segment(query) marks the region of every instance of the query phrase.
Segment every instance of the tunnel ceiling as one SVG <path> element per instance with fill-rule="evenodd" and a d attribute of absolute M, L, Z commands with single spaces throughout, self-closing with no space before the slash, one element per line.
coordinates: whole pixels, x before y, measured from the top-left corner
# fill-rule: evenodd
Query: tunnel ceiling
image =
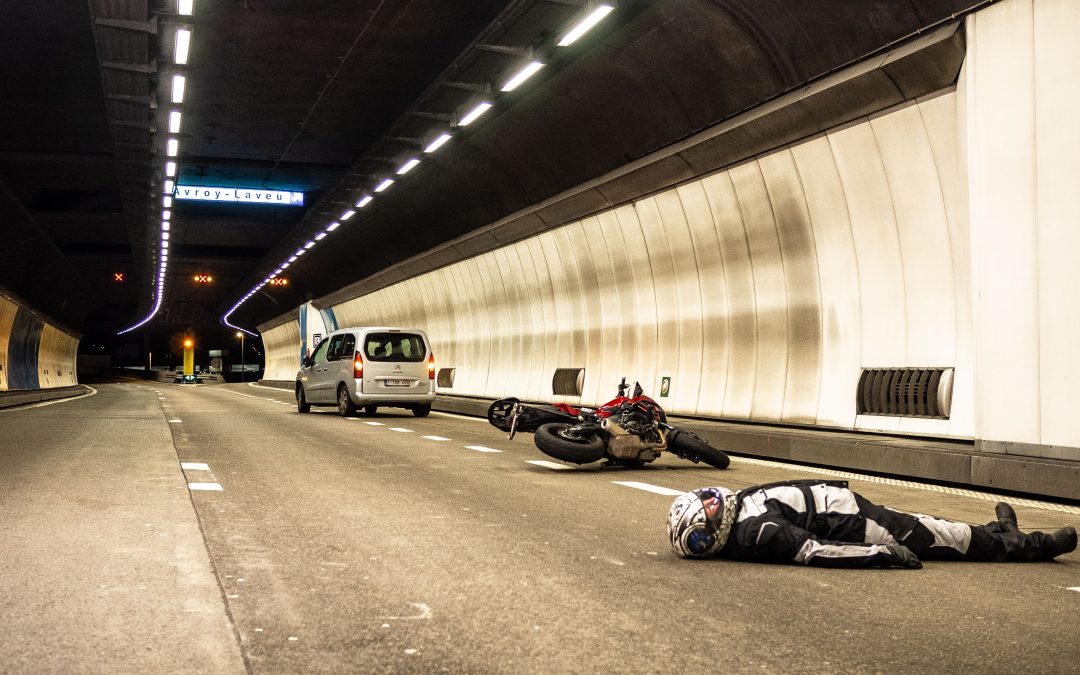
<path fill-rule="evenodd" d="M 194 0 L 193 16 L 177 16 L 175 0 L 57 0 L 51 3 L 11 3 L 0 34 L 0 283 L 74 330 L 105 335 L 139 322 L 153 308 L 171 80 L 176 71 L 187 75 L 178 161 L 179 183 L 305 191 L 303 207 L 174 202 L 166 290 L 150 330 L 211 325 L 305 243 L 412 156 L 425 160 L 286 270 L 287 287 L 263 287 L 235 310 L 230 320 L 247 328 L 573 187 L 982 4 L 973 0 L 666 0 L 625 0 L 598 26 L 570 48 L 554 44 L 589 9 L 583 2 L 542 0 L 323 0 L 317 3 L 279 0 Z M 497 90 L 530 57 L 547 65 L 513 93 Z M 172 65 L 176 26 L 192 26 L 191 56 L 183 68 Z M 452 127 L 463 111 L 482 98 L 494 101 L 494 108 L 468 128 Z M 421 150 L 432 134 L 450 129 L 454 139 L 429 157 Z M 194 283 L 197 273 L 213 277 L 209 284 Z"/>

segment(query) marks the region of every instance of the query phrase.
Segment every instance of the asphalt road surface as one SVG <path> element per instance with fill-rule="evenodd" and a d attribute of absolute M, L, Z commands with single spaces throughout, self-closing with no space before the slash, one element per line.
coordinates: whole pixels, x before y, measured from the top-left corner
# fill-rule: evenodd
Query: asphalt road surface
<path fill-rule="evenodd" d="M 353 672 L 550 673 L 589 672 L 1080 672 L 1080 554 L 1038 564 L 927 563 L 923 570 L 838 570 L 677 559 L 665 539 L 664 522 L 673 494 L 709 484 L 733 487 L 823 475 L 795 467 L 737 458 L 725 472 L 666 456 L 641 470 L 582 468 L 546 461 L 526 433 L 511 441 L 482 420 L 434 412 L 425 420 L 389 408 L 374 417 L 341 418 L 332 408 L 299 415 L 288 391 L 245 385 L 195 386 L 129 383 L 99 385 L 94 396 L 0 413 L 0 672 Z M 977 523 L 992 521 L 994 500 L 959 490 L 866 477 L 850 481 L 867 498 L 897 508 Z M 1080 522 L 1080 508 L 1031 501 L 1016 506 L 1021 528 L 1050 530 Z"/>

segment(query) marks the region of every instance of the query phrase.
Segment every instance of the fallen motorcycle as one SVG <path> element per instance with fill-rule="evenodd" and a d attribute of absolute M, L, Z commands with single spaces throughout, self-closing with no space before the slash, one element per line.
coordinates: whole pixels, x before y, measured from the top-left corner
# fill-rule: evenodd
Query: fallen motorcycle
<path fill-rule="evenodd" d="M 564 403 L 549 405 L 526 405 L 514 397 L 495 401 L 488 409 L 488 420 L 493 426 L 508 433 L 511 440 L 518 432 L 533 432 L 535 445 L 547 455 L 570 463 L 584 464 L 606 459 L 608 463 L 634 468 L 656 460 L 664 450 L 695 463 L 702 461 L 718 469 L 725 469 L 731 462 L 726 455 L 692 432 L 668 425 L 666 414 L 658 403 L 644 394 L 639 384 L 635 383 L 633 396 L 626 396 L 628 386 L 624 380 L 619 384 L 617 397 L 597 408 L 576 408 Z"/>

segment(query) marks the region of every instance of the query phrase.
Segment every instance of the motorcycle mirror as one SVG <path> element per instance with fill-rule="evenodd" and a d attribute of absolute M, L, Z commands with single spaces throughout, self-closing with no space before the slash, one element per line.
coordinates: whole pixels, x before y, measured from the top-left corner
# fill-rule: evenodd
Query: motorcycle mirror
<path fill-rule="evenodd" d="M 637 398 L 642 396 L 644 392 L 639 382 L 635 382 L 635 386 L 634 391 L 633 398 Z"/>

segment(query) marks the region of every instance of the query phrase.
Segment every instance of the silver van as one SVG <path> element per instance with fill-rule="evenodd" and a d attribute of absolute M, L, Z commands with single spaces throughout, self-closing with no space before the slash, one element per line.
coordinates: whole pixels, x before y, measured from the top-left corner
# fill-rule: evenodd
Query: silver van
<path fill-rule="evenodd" d="M 308 414 L 311 406 L 336 405 L 341 416 L 351 416 L 360 408 L 372 416 L 380 406 L 408 408 L 419 418 L 429 415 L 435 395 L 435 365 L 426 334 L 420 329 L 384 327 L 341 328 L 327 336 L 303 362 L 296 376 L 295 392 L 298 412 Z"/>

